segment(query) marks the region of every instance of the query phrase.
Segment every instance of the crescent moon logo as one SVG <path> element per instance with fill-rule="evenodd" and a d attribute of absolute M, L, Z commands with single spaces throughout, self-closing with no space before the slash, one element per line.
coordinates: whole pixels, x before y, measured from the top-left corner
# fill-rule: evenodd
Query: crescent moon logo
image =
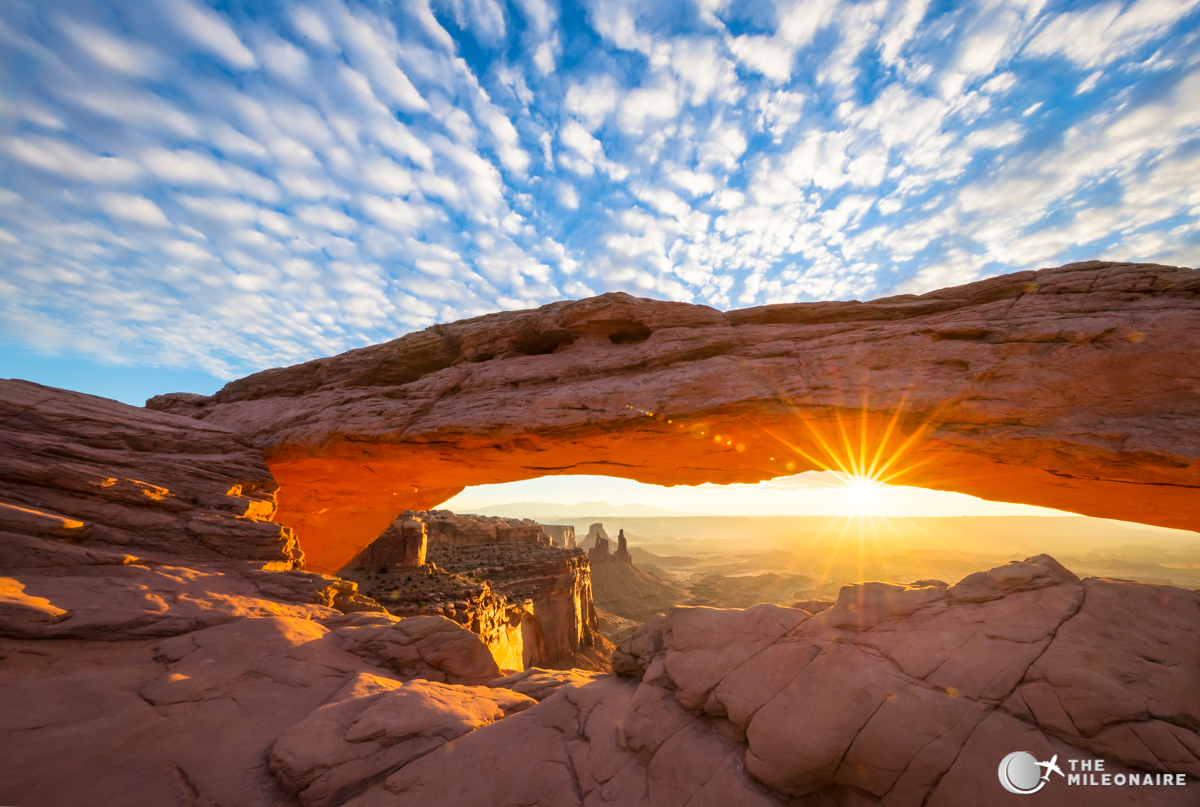
<path fill-rule="evenodd" d="M 1001 785 L 1011 793 L 1024 795 L 1037 792 L 1046 784 L 1046 780 L 1042 779 L 1040 768 L 1036 759 L 1033 755 L 1023 751 L 1017 751 L 1009 754 L 1002 760 L 999 766 L 998 775 Z"/>

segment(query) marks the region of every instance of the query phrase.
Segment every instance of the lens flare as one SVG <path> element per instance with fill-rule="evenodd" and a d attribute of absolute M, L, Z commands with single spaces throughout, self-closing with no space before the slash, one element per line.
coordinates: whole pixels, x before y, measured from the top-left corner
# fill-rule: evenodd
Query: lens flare
<path fill-rule="evenodd" d="M 861 517 L 881 515 L 885 485 L 869 477 L 849 475 L 840 475 L 844 486 L 843 493 L 845 515 Z"/>

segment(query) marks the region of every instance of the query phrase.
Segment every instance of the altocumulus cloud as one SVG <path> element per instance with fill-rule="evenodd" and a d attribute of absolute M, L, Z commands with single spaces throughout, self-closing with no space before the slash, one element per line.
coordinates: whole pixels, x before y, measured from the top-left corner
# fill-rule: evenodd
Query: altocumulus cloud
<path fill-rule="evenodd" d="M 638 3 L 631 0 L 469 0 L 242 2 L 9 2 L 0 24 L 0 171 L 0 339 L 85 351 L 100 359 L 195 367 L 225 377 L 379 341 L 432 323 L 614 290 L 723 307 L 922 291 L 1005 272 L 1094 256 L 1192 265 L 1200 248 L 1200 15 L 1196 1 L 931 3 L 926 0 Z"/>

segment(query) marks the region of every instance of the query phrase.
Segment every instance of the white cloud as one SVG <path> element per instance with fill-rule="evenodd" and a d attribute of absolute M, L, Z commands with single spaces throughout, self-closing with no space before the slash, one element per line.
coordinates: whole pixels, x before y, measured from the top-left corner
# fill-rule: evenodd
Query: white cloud
<path fill-rule="evenodd" d="M 594 29 L 603 37 L 621 49 L 641 52 L 650 54 L 654 47 L 654 38 L 647 33 L 639 30 L 634 10 L 635 0 L 592 0 L 589 4 L 589 21 Z"/>
<path fill-rule="evenodd" d="M 251 171 L 226 162 L 222 162 L 201 153 L 184 150 L 173 151 L 166 149 L 157 148 L 145 151 L 140 157 L 141 163 L 160 179 L 166 183 L 178 186 L 207 186 L 249 195 L 253 197 L 270 201 L 279 198 L 279 191 L 274 182 Z"/>
<path fill-rule="evenodd" d="M 626 134 L 641 135 L 650 128 L 675 118 L 678 113 L 678 106 L 674 92 L 668 87 L 638 88 L 627 93 L 621 102 L 617 118 L 619 126 Z"/>
<path fill-rule="evenodd" d="M 134 195 L 109 192 L 97 195 L 97 204 L 110 217 L 119 220 L 154 227 L 171 227 L 170 222 L 160 208 L 153 202 L 143 197 Z"/>
<path fill-rule="evenodd" d="M 539 72 L 544 75 L 548 75 L 554 72 L 556 65 L 556 58 L 560 50 L 559 39 L 555 37 L 544 41 L 537 46 L 533 56 L 533 61 Z"/>
<path fill-rule="evenodd" d="M 787 44 L 778 42 L 771 37 L 752 35 L 742 35 L 731 40 L 729 44 L 731 51 L 743 65 L 777 82 L 787 81 L 791 76 L 795 50 Z"/>
<path fill-rule="evenodd" d="M 565 98 L 565 107 L 590 131 L 595 131 L 617 107 L 620 97 L 615 79 L 609 74 L 590 75 L 584 83 L 573 84 L 568 88 Z"/>
<path fill-rule="evenodd" d="M 413 111 L 427 111 L 431 107 L 396 63 L 398 47 L 394 39 L 385 39 L 377 29 L 378 22 L 345 13 L 342 20 L 342 29 L 352 64 L 371 78 L 376 91 L 390 97 L 402 109 Z"/>
<path fill-rule="evenodd" d="M 453 16 L 456 24 L 459 28 L 472 31 L 479 40 L 486 43 L 497 43 L 506 35 L 505 13 L 501 5 L 494 0 L 435 0 L 434 4 Z"/>
<path fill-rule="evenodd" d="M 555 8 L 545 0 L 516 0 L 516 3 L 520 8 L 529 26 L 538 36 L 543 37 L 550 33 L 553 26 L 558 22 L 558 14 Z"/>
<path fill-rule="evenodd" d="M 291 22 L 295 29 L 300 33 L 307 43 L 323 49 L 332 49 L 337 46 L 329 29 L 319 14 L 310 7 L 300 6 L 294 8 L 291 15 Z"/>
<path fill-rule="evenodd" d="M 1196 0 L 1139 0 L 1123 8 L 1120 2 L 1108 2 L 1090 8 L 1062 13 L 1051 19 L 1026 48 L 1028 54 L 1046 56 L 1060 54 L 1084 68 L 1095 68 L 1123 58 L 1151 39 L 1158 37 L 1196 7 Z"/>
<path fill-rule="evenodd" d="M 75 46 L 98 63 L 113 70 L 135 76 L 154 77 L 160 74 L 163 68 L 163 59 L 154 49 L 140 43 L 131 42 L 100 27 L 63 17 L 58 20 L 59 24 Z"/>
<path fill-rule="evenodd" d="M 357 223 L 354 219 L 342 212 L 323 205 L 306 205 L 298 208 L 296 212 L 298 218 L 308 224 L 341 234 L 352 232 L 357 228 Z"/>
<path fill-rule="evenodd" d="M 77 179 L 96 184 L 119 184 L 131 181 L 142 173 L 140 167 L 128 160 L 116 157 L 99 156 L 64 142 L 42 137 L 10 138 L 4 141 L 5 150 L 15 158 L 25 163 L 73 180 Z"/>
<path fill-rule="evenodd" d="M 448 0 L 437 8 L 441 19 L 462 19 L 452 36 L 425 2 L 376 6 L 315 0 L 249 17 L 188 0 L 208 27 L 181 36 L 153 5 L 116 0 L 122 14 L 101 18 L 80 13 L 40 28 L 34 0 L 10 0 L 18 11 L 0 23 L 0 46 L 40 64 L 9 109 L 12 126 L 0 145 L 8 164 L 0 256 L 0 320 L 95 351 L 120 349 L 234 375 L 394 337 L 406 328 L 614 289 L 723 307 L 820 298 L 865 298 L 893 286 L 918 291 L 1010 269 L 1105 254 L 1186 261 L 1200 241 L 1196 34 L 1180 24 L 1191 5 L 1168 0 L 1120 5 L 1116 16 L 1101 17 L 1102 4 L 1044 13 L 1038 0 L 936 9 L 922 0 L 859 3 L 789 2 L 752 8 L 707 0 L 663 10 L 630 0 L 589 0 L 582 19 L 561 19 L 555 0 Z M 1086 23 L 1120 60 L 1094 55 L 1086 36 L 1043 53 L 1048 30 Z M 1044 57 L 1060 56 L 1058 84 L 1080 92 L 1069 102 L 1044 91 Z M 187 40 L 221 62 L 196 61 Z M 587 52 L 563 50 L 585 40 Z"/>
<path fill-rule="evenodd" d="M 566 183 L 560 183 L 559 187 L 558 196 L 559 203 L 565 208 L 569 210 L 577 210 L 580 205 L 579 195 L 574 186 Z"/>
<path fill-rule="evenodd" d="M 180 33 L 215 55 L 220 57 L 230 66 L 244 70 L 256 68 L 258 64 L 254 56 L 233 30 L 224 16 L 207 8 L 201 8 L 186 0 L 167 0 L 163 7 L 164 13 Z"/>
<path fill-rule="evenodd" d="M 437 216 L 432 209 L 425 205 L 415 204 L 400 198 L 387 198 L 375 196 L 364 196 L 361 202 L 363 210 L 371 220 L 387 228 L 404 232 L 415 231 Z"/>
<path fill-rule="evenodd" d="M 258 47 L 258 54 L 268 72 L 295 84 L 301 84 L 310 78 L 310 61 L 305 52 L 286 40 L 271 38 L 262 42 Z"/>

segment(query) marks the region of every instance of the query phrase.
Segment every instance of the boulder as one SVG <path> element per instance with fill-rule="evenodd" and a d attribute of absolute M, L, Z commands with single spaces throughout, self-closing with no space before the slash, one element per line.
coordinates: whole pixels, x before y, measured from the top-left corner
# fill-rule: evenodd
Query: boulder
<path fill-rule="evenodd" d="M 487 646 L 479 635 L 442 616 L 420 616 L 402 619 L 387 614 L 355 613 L 325 621 L 347 651 L 393 671 L 405 679 L 420 678 L 433 681 L 472 685 L 481 685 L 500 677 L 500 670 Z"/>
<path fill-rule="evenodd" d="M 800 806 L 1008 805 L 1012 798 L 996 778 L 996 765 L 1012 750 L 1026 750 L 1040 760 L 1103 759 L 1109 775 L 1196 775 L 1200 707 L 1196 695 L 1200 595 L 1181 589 L 1090 578 L 1081 582 L 1050 558 L 1037 556 L 959 581 L 960 592 L 988 590 L 999 595 L 956 597 L 944 582 L 924 580 L 913 585 L 861 584 L 844 587 L 834 605 L 814 612 L 765 604 L 744 610 L 677 607 L 651 620 L 613 652 L 616 676 L 558 690 L 523 712 L 462 737 L 444 751 L 415 760 L 346 802 L 354 807 L 437 805 L 635 805 L 648 806 L 787 805 Z M 1089 787 L 1083 797 L 1089 805 L 1187 805 L 1195 801 L 1187 786 Z M 1046 803 L 1074 803 L 1067 781 L 1054 775 L 1040 798 Z M 521 777 L 500 749 L 521 748 Z"/>
<path fill-rule="evenodd" d="M 270 752 L 270 769 L 283 786 L 306 807 L 336 807 L 414 760 L 470 732 L 534 705 L 535 699 L 506 689 L 455 686 L 418 680 L 406 684 L 361 672 L 330 700 L 277 738 Z"/>

